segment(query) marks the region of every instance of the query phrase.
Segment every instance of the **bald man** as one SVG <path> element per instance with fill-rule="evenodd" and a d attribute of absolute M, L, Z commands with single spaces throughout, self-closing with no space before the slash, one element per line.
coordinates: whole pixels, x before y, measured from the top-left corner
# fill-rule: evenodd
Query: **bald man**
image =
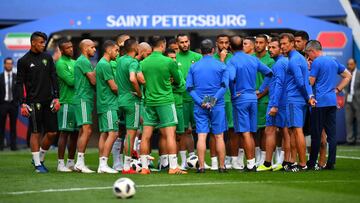
<path fill-rule="evenodd" d="M 152 53 L 152 49 L 150 45 L 146 42 L 141 42 L 138 46 L 138 53 L 135 58 L 139 61 L 143 60 L 145 58 L 151 54 Z"/>
<path fill-rule="evenodd" d="M 96 83 L 95 71 L 89 59 L 94 56 L 96 50 L 95 45 L 93 41 L 89 39 L 83 39 L 80 43 L 81 56 L 76 60 L 74 69 L 75 85 L 75 92 L 74 97 L 76 122 L 80 128 L 79 136 L 77 146 L 78 152 L 77 161 L 74 167 L 74 169 L 80 172 L 85 173 L 93 173 L 94 171 L 85 166 L 84 155 L 88 142 L 92 132 L 92 115 L 94 95 L 94 86 Z"/>

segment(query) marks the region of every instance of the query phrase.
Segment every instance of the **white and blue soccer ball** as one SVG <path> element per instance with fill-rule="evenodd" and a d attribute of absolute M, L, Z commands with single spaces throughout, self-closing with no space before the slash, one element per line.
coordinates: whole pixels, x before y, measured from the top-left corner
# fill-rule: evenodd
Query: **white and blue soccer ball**
<path fill-rule="evenodd" d="M 139 158 L 139 160 L 137 159 L 131 159 L 130 166 L 131 168 L 132 166 L 132 169 L 138 172 L 140 172 L 142 168 L 142 164 L 141 163 Z"/>
<path fill-rule="evenodd" d="M 113 188 L 113 192 L 116 197 L 123 199 L 130 198 L 134 196 L 136 192 L 136 189 L 135 184 L 131 179 L 127 178 L 120 178 L 114 183 Z"/>
<path fill-rule="evenodd" d="M 187 158 L 187 164 L 189 168 L 195 169 L 199 166 L 198 161 L 198 157 L 197 155 L 193 155 Z"/>

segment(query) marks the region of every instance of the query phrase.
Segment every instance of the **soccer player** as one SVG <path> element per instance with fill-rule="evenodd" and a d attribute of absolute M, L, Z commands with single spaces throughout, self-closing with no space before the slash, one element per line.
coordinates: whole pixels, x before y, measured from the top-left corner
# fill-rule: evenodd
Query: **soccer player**
<path fill-rule="evenodd" d="M 47 169 L 44 165 L 45 154 L 52 143 L 58 129 L 56 112 L 60 109 L 60 103 L 58 99 L 58 83 L 53 60 L 51 56 L 44 52 L 45 48 L 45 43 L 47 39 L 47 34 L 38 31 L 33 33 L 30 38 L 31 46 L 30 50 L 22 57 L 17 62 L 18 72 L 16 82 L 19 97 L 21 104 L 21 115 L 29 118 L 31 135 L 30 140 L 30 144 L 33 160 L 33 164 L 35 167 L 35 171 L 39 173 L 45 173 L 49 171 Z M 40 144 L 40 136 L 42 129 L 45 134 Z M 24 88 L 25 86 L 26 96 L 24 96 Z"/>
<path fill-rule="evenodd" d="M 289 33 L 282 33 L 280 36 L 280 44 L 282 51 L 284 55 L 288 56 L 289 60 L 288 70 L 286 75 L 287 81 L 287 86 L 286 90 L 287 94 L 287 125 L 289 129 L 289 133 L 291 137 L 295 142 L 297 151 L 299 158 L 299 164 L 294 164 L 290 163 L 288 166 L 283 166 L 286 170 L 294 172 L 302 171 L 307 169 L 306 162 L 306 147 L 304 135 L 302 129 L 304 125 L 304 121 L 306 113 L 307 101 L 311 106 L 315 105 L 316 101 L 313 96 L 312 89 L 309 83 L 309 74 L 306 60 L 299 52 L 294 49 L 294 36 Z M 297 157 L 291 157 L 292 161 Z M 289 168 L 290 164 L 293 165 Z"/>
<path fill-rule="evenodd" d="M 198 134 L 197 148 L 199 160 L 199 167 L 197 171 L 199 173 L 204 173 L 205 169 L 204 165 L 206 150 L 206 140 L 207 134 L 211 131 L 215 137 L 216 150 L 219 160 L 219 172 L 222 173 L 226 172 L 225 163 L 225 145 L 223 136 L 223 132 L 227 130 L 226 121 L 224 95 L 228 87 L 228 72 L 226 67 L 224 64 L 212 57 L 214 50 L 213 42 L 209 39 L 206 39 L 201 42 L 200 47 L 203 57 L 202 59 L 191 66 L 186 81 L 186 88 L 192 97 L 195 103 L 194 110 L 194 114 L 196 126 L 196 131 Z"/>
<path fill-rule="evenodd" d="M 258 104 L 257 125 L 258 129 L 257 134 L 255 137 L 255 145 L 256 143 L 255 151 L 257 167 L 263 164 L 265 157 L 265 139 L 264 132 L 266 120 L 267 108 L 269 101 L 268 93 L 268 89 L 265 89 L 262 93 L 258 94 Z M 257 57 L 261 62 L 270 68 L 272 68 L 273 64 L 276 62 L 272 59 L 270 55 L 266 49 L 268 45 L 268 37 L 263 34 L 258 34 L 255 39 L 255 52 L 253 55 Z M 256 79 L 256 88 L 258 91 L 264 79 L 264 77 L 262 74 L 258 72 Z"/>
<path fill-rule="evenodd" d="M 78 154 L 76 163 L 74 167 L 75 170 L 84 173 L 95 173 L 91 170 L 85 165 L 84 157 L 85 151 L 89 140 L 92 133 L 92 115 L 94 99 L 94 86 L 96 83 L 96 77 L 95 72 L 91 63 L 90 58 L 94 56 L 96 50 L 95 43 L 89 39 L 85 39 L 80 42 L 79 46 L 81 54 L 77 59 L 75 63 L 74 71 L 75 83 L 75 91 L 73 100 L 75 104 L 75 114 L 76 122 L 80 129 L 77 145 Z"/>
<path fill-rule="evenodd" d="M 295 43 L 295 49 L 304 56 L 305 54 L 305 48 L 306 44 L 309 40 L 309 36 L 307 32 L 303 31 L 298 31 L 294 33 Z"/>
<path fill-rule="evenodd" d="M 243 52 L 247 54 L 252 55 L 255 53 L 255 38 L 253 37 L 248 36 L 243 39 Z"/>
<path fill-rule="evenodd" d="M 162 37 L 154 36 L 152 40 L 153 42 L 153 53 L 142 61 L 140 63 L 141 69 L 146 81 L 145 86 L 146 89 L 145 94 L 145 99 L 144 103 L 145 107 L 144 117 L 143 130 L 140 148 L 140 157 L 142 165 L 142 169 L 141 174 L 151 174 L 147 164 L 148 160 L 150 141 L 154 127 L 158 126 L 166 136 L 167 144 L 167 150 L 169 154 L 169 174 L 187 174 L 177 167 L 177 155 L 175 130 L 177 122 L 176 112 L 170 79 L 172 76 L 174 85 L 180 85 L 180 77 L 175 62 L 162 54 L 166 48 L 166 40 Z"/>
<path fill-rule="evenodd" d="M 139 128 L 140 106 L 140 102 L 142 95 L 140 87 L 136 77 L 136 72 L 139 68 L 139 62 L 135 57 L 137 53 L 138 47 L 138 42 L 133 38 L 131 37 L 125 41 L 124 46 L 125 52 L 126 54 L 117 60 L 117 66 L 116 83 L 118 87 L 118 95 L 119 117 L 125 117 L 126 134 L 124 144 L 124 166 L 122 174 L 133 174 L 137 172 L 130 167 L 131 155 L 137 130 Z"/>
<path fill-rule="evenodd" d="M 268 77 L 272 77 L 272 71 L 257 58 L 241 52 L 242 48 L 241 37 L 233 37 L 231 40 L 231 46 L 234 51 L 234 55 L 227 64 L 229 69 L 230 81 L 229 85 L 231 93 L 233 108 L 234 128 L 236 133 L 240 133 L 244 141 L 244 146 L 247 162 L 246 171 L 256 171 L 255 160 L 255 145 L 252 133 L 256 133 L 257 127 L 257 96 L 255 92 L 256 90 L 256 75 L 258 71 Z"/>
<path fill-rule="evenodd" d="M 152 49 L 150 45 L 146 42 L 140 42 L 142 43 L 138 44 L 138 49 L 136 57 L 137 60 L 140 61 L 144 59 L 152 53 Z"/>
<path fill-rule="evenodd" d="M 280 128 L 283 132 L 284 139 L 283 143 L 285 151 L 285 163 L 287 163 L 290 153 L 290 138 L 286 126 L 286 79 L 285 77 L 288 65 L 288 59 L 281 55 L 280 43 L 279 38 L 275 38 L 273 37 L 268 47 L 269 47 L 270 56 L 277 61 L 272 67 L 273 75 L 269 85 L 264 82 L 259 89 L 259 91 L 261 94 L 268 85 L 269 87 L 269 104 L 267 108 L 266 121 L 265 135 L 266 143 L 265 147 L 266 151 L 266 157 L 264 163 L 260 165 L 257 169 L 257 171 L 271 171 L 269 170 L 277 171 L 282 169 L 281 163 L 277 165 L 271 166 L 273 151 L 275 150 L 276 142 L 276 138 L 277 128 Z"/>
<path fill-rule="evenodd" d="M 125 54 L 124 43 L 126 40 L 130 38 L 131 37 L 127 34 L 121 34 L 117 36 L 116 41 L 116 42 L 119 47 L 119 57 L 124 55 Z"/>
<path fill-rule="evenodd" d="M 186 144 L 186 148 L 180 148 L 179 152 L 181 157 L 181 168 L 187 168 L 186 155 L 186 149 L 188 150 L 190 156 L 195 155 L 194 150 L 194 142 L 192 134 L 192 127 L 194 127 L 194 113 L 193 115 L 194 104 L 191 97 L 188 92 L 184 92 L 183 97 L 183 109 L 185 132 L 181 137 L 181 139 L 185 139 Z M 179 68 L 182 72 L 185 79 L 186 79 L 189 70 L 191 65 L 200 60 L 202 56 L 199 54 L 190 50 L 190 40 L 187 34 L 178 34 L 176 38 L 178 46 L 180 51 L 176 54 L 176 60 Z"/>
<path fill-rule="evenodd" d="M 322 47 L 319 41 L 315 40 L 311 40 L 306 45 L 305 51 L 309 58 L 312 60 L 310 76 L 310 84 L 314 87 L 315 95 L 317 102 L 315 106 L 311 110 L 311 148 L 309 160 L 307 164 L 310 169 L 319 169 L 316 165 L 321 142 L 322 132 L 324 128 L 327 135 L 327 140 L 329 144 L 329 154 L 325 169 L 334 169 L 336 158 L 336 147 L 337 143 L 336 138 L 336 117 L 337 103 L 336 94 L 342 91 L 350 81 L 352 76 L 348 70 L 334 58 L 327 56 L 323 56 Z M 337 85 L 337 75 L 341 75 L 342 79 Z"/>
<path fill-rule="evenodd" d="M 179 46 L 176 39 L 170 39 L 168 42 L 168 49 L 174 50 L 176 52 L 174 53 L 178 53 L 180 50 L 179 51 Z"/>
<path fill-rule="evenodd" d="M 114 41 L 108 40 L 104 42 L 103 47 L 104 55 L 97 64 L 95 69 L 96 71 L 96 100 L 98 119 L 99 129 L 100 133 L 99 144 L 99 166 L 97 172 L 100 173 L 118 173 L 118 171 L 108 166 L 107 161 L 111 150 L 114 143 L 118 136 L 117 132 L 118 130 L 118 118 L 117 111 L 118 107 L 117 98 L 118 88 L 115 82 L 114 75 L 110 63 L 111 60 L 115 60 L 118 54 L 119 48 L 117 44 Z"/>
<path fill-rule="evenodd" d="M 242 169 L 244 168 L 243 163 L 243 157 L 238 157 L 239 142 L 239 138 L 234 132 L 232 113 L 232 109 L 230 92 L 228 89 L 225 94 L 225 108 L 227 124 L 228 130 L 227 129 L 228 138 L 226 143 L 226 147 L 227 155 L 225 161 L 225 166 L 231 166 L 226 168 Z M 212 56 L 216 59 L 226 64 L 233 55 L 230 51 L 230 36 L 223 34 L 217 35 L 216 42 L 217 52 Z M 217 169 L 218 164 L 217 161 L 217 157 L 211 157 L 212 163 L 211 165 L 212 169 Z M 214 139 L 209 140 L 212 141 Z M 210 146 L 211 148 L 211 142 Z"/>
<path fill-rule="evenodd" d="M 61 106 L 59 111 L 57 114 L 58 121 L 58 125 L 60 132 L 58 143 L 58 165 L 57 170 L 60 172 L 71 172 L 74 168 L 75 163 L 74 160 L 74 156 L 75 156 L 78 133 L 75 116 L 75 106 L 73 100 L 75 90 L 74 87 L 75 78 L 74 77 L 74 70 L 75 60 L 72 59 L 73 55 L 73 46 L 72 42 L 66 39 L 59 40 L 58 46 L 61 52 L 61 56 L 55 65 L 59 83 L 60 93 L 60 99 L 59 99 Z M 65 167 L 64 156 L 67 144 L 69 138 L 68 153 L 68 159 Z"/>

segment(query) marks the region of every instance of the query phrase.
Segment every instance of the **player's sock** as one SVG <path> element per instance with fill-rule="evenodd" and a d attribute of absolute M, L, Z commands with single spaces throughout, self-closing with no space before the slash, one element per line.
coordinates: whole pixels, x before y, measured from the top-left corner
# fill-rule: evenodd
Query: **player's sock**
<path fill-rule="evenodd" d="M 140 155 L 141 165 L 142 163 L 142 168 L 147 169 L 148 169 L 148 160 L 147 155 Z"/>
<path fill-rule="evenodd" d="M 99 166 L 101 167 L 103 167 L 107 166 L 107 162 L 108 158 L 104 156 L 103 156 L 99 158 Z"/>
<path fill-rule="evenodd" d="M 259 162 L 261 157 L 261 151 L 260 147 L 255 147 L 255 158 L 256 162 Z"/>
<path fill-rule="evenodd" d="M 67 161 L 66 165 L 69 166 L 73 166 L 74 164 L 74 159 L 67 159 Z"/>
<path fill-rule="evenodd" d="M 65 166 L 64 159 L 58 159 L 58 166 Z"/>
<path fill-rule="evenodd" d="M 261 151 L 261 155 L 260 160 L 258 164 L 258 165 L 262 165 L 264 163 L 266 154 L 266 151 Z"/>
<path fill-rule="evenodd" d="M 179 152 L 181 159 L 181 166 L 186 166 L 186 151 L 179 151 Z M 170 160 L 170 155 L 169 158 Z"/>
<path fill-rule="evenodd" d="M 249 169 L 253 169 L 253 168 L 255 165 L 255 158 L 248 160 L 247 161 L 247 168 Z"/>
<path fill-rule="evenodd" d="M 41 165 L 40 160 L 40 153 L 38 152 L 32 152 L 32 155 L 35 167 L 36 166 L 40 166 Z"/>
<path fill-rule="evenodd" d="M 243 148 L 239 148 L 238 153 L 238 158 L 239 164 L 243 166 L 244 164 L 244 149 Z"/>
<path fill-rule="evenodd" d="M 131 158 L 130 156 L 126 156 L 125 154 L 124 159 L 124 169 L 125 171 L 130 170 L 130 166 Z"/>
<path fill-rule="evenodd" d="M 84 166 L 85 165 L 84 160 L 84 153 L 78 152 L 76 165 L 80 166 Z"/>
<path fill-rule="evenodd" d="M 267 167 L 270 167 L 271 166 L 271 162 L 264 161 L 263 165 Z"/>
<path fill-rule="evenodd" d="M 217 168 L 218 166 L 218 161 L 217 156 L 213 156 L 215 157 L 211 157 L 211 167 L 213 168 Z"/>
<path fill-rule="evenodd" d="M 40 162 L 44 162 L 46 152 L 48 151 L 46 150 L 45 150 L 40 147 L 40 153 L 39 151 L 40 155 Z"/>
<path fill-rule="evenodd" d="M 232 157 L 230 156 L 225 156 L 225 164 L 229 165 L 231 163 L 232 159 Z"/>
<path fill-rule="evenodd" d="M 275 151 L 274 155 L 275 153 L 275 157 L 276 163 L 279 163 L 279 159 L 281 148 L 282 147 L 276 147 Z"/>
<path fill-rule="evenodd" d="M 279 159 L 277 163 L 280 164 L 284 161 L 284 151 L 280 151 Z"/>
<path fill-rule="evenodd" d="M 177 156 L 176 154 L 169 154 L 169 168 L 172 169 L 176 169 L 178 167 Z"/>
<path fill-rule="evenodd" d="M 189 157 L 195 155 L 195 152 L 189 152 L 188 156 L 189 154 Z"/>
<path fill-rule="evenodd" d="M 136 151 L 137 151 L 137 144 L 138 140 L 139 140 L 137 136 L 136 136 L 134 140 L 133 150 Z"/>
<path fill-rule="evenodd" d="M 167 154 L 163 155 L 161 155 L 160 160 L 161 166 L 167 166 L 169 163 L 169 155 Z"/>
<path fill-rule="evenodd" d="M 121 138 L 117 138 L 114 143 L 112 148 L 113 162 L 113 166 L 117 166 L 120 165 L 121 161 L 120 158 L 121 142 Z"/>

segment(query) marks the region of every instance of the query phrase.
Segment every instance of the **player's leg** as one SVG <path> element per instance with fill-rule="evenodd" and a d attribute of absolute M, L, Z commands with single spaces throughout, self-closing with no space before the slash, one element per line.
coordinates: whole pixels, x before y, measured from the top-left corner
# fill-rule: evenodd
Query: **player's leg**
<path fill-rule="evenodd" d="M 195 126 L 194 115 L 194 103 L 192 102 L 188 102 L 183 104 L 184 106 L 184 119 L 185 127 L 187 127 L 187 130 L 185 131 L 186 147 L 189 154 L 189 156 L 195 155 L 194 148 L 195 147 L 193 135 L 193 127 Z"/>
<path fill-rule="evenodd" d="M 276 134 L 277 128 L 276 126 L 272 126 L 268 125 L 270 126 L 266 126 L 265 130 L 266 144 L 266 155 L 264 163 L 260 165 L 257 169 L 257 171 L 268 171 L 272 169 L 271 167 L 271 163 L 273 155 L 273 151 L 275 150 L 276 142 Z M 274 119 L 276 118 L 272 116 Z"/>
<path fill-rule="evenodd" d="M 320 168 L 324 168 L 326 163 L 327 146 L 327 140 L 326 142 L 327 136 L 325 130 L 323 130 L 321 136 L 320 153 L 318 161 L 318 165 Z"/>
<path fill-rule="evenodd" d="M 194 115 L 196 126 L 196 131 L 198 134 L 197 146 L 198 160 L 199 165 L 197 173 L 204 173 L 205 171 L 205 165 L 206 145 L 206 141 L 207 135 L 209 132 L 209 117 L 208 110 L 206 110 L 200 107 L 196 106 L 194 109 Z"/>
<path fill-rule="evenodd" d="M 317 107 L 311 109 L 311 113 L 310 117 L 311 123 L 311 147 L 309 159 L 308 163 L 308 167 L 313 170 L 317 162 L 318 156 L 320 150 L 321 140 L 321 135 L 323 130 L 324 120 L 326 115 L 324 113 L 324 107 Z"/>
<path fill-rule="evenodd" d="M 227 129 L 226 114 L 224 110 L 225 110 L 225 106 L 220 105 L 218 106 L 213 107 L 210 113 L 211 130 L 214 135 L 215 140 L 216 144 L 216 152 L 218 156 L 219 164 L 219 172 L 221 173 L 226 172 L 225 159 L 225 145 L 223 133 Z"/>
<path fill-rule="evenodd" d="M 211 170 L 218 170 L 218 157 L 216 151 L 216 143 L 215 139 L 214 134 L 210 133 L 209 136 L 209 145 L 211 161 Z"/>
<path fill-rule="evenodd" d="M 166 133 L 164 129 L 160 129 L 159 133 L 159 169 L 162 170 L 167 169 L 169 166 L 168 157 L 169 153 L 167 149 L 167 143 L 166 136 L 165 132 Z M 176 137 L 177 139 L 177 136 Z"/>
<path fill-rule="evenodd" d="M 206 150 L 206 141 L 207 133 L 198 133 L 197 149 L 198 157 L 199 166 L 198 171 L 199 173 L 203 173 L 205 168 L 204 164 L 205 160 Z"/>
<path fill-rule="evenodd" d="M 284 153 L 284 160 L 282 164 L 283 167 L 288 165 L 290 162 L 291 151 L 290 142 L 290 137 L 289 132 L 287 127 L 285 127 L 281 129 L 282 133 L 282 146 Z"/>
<path fill-rule="evenodd" d="M 62 104 L 58 112 L 57 113 L 59 131 L 60 131 L 59 135 L 58 144 L 58 162 L 57 171 L 62 172 L 71 172 L 71 170 L 65 167 L 64 157 L 68 138 L 71 133 L 69 130 L 70 126 L 68 128 L 69 104 Z"/>
<path fill-rule="evenodd" d="M 337 146 L 336 133 L 336 110 L 337 110 L 335 106 L 331 106 L 333 107 L 326 107 L 326 114 L 324 124 L 325 131 L 327 136 L 327 140 L 329 148 L 328 151 L 329 152 L 328 157 L 328 158 L 325 169 L 330 169 L 330 170 L 334 169 L 334 166 L 336 162 L 336 150 Z"/>
<path fill-rule="evenodd" d="M 71 133 L 68 140 L 68 146 L 67 144 L 68 150 L 68 157 L 66 165 L 66 167 L 70 169 L 70 170 L 74 170 L 75 161 L 75 155 L 77 146 L 78 134 L 79 134 L 78 131 L 75 131 Z"/>

